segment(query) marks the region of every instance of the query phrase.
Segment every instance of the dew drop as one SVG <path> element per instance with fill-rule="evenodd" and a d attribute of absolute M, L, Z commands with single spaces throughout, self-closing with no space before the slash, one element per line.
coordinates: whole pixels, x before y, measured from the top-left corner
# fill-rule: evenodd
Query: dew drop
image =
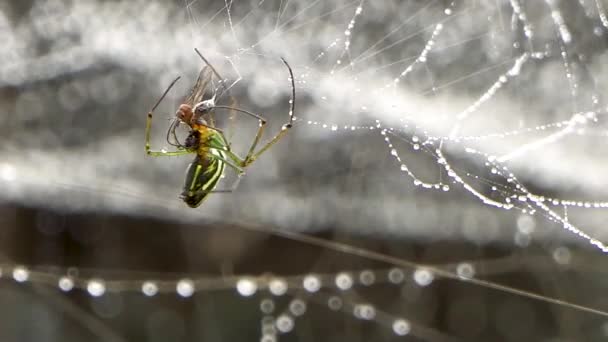
<path fill-rule="evenodd" d="M 341 273 L 337 274 L 335 278 L 335 283 L 337 287 L 341 290 L 346 290 L 350 289 L 353 285 L 353 280 L 351 276 L 347 273 Z"/>
<path fill-rule="evenodd" d="M 411 330 L 411 326 L 409 322 L 403 319 L 398 319 L 393 322 L 392 326 L 393 332 L 397 335 L 403 336 L 408 334 Z"/>
<path fill-rule="evenodd" d="M 306 303 L 303 301 L 299 299 L 295 299 L 291 301 L 289 305 L 289 309 L 294 316 L 299 316 L 303 315 L 306 311 Z"/>
<path fill-rule="evenodd" d="M 87 291 L 91 296 L 96 297 L 102 296 L 105 293 L 106 289 L 104 282 L 100 280 L 94 279 L 93 279 L 88 282 L 87 287 Z"/>
<path fill-rule="evenodd" d="M 286 282 L 284 280 L 280 279 L 275 279 L 271 280 L 268 286 L 269 291 L 273 294 L 273 295 L 278 296 L 284 295 L 287 291 L 288 290 L 288 286 Z"/>
<path fill-rule="evenodd" d="M 433 282 L 434 278 L 433 274 L 428 270 L 426 269 L 417 269 L 414 273 L 413 277 L 415 282 L 419 285 L 422 286 L 427 286 Z"/>
<path fill-rule="evenodd" d="M 155 283 L 150 281 L 147 281 L 142 284 L 141 289 L 142 293 L 146 296 L 151 297 L 157 294 L 158 292 L 158 287 Z"/>
<path fill-rule="evenodd" d="M 293 318 L 287 315 L 280 315 L 276 320 L 276 328 L 282 333 L 286 333 L 292 331 L 295 325 Z"/>
<path fill-rule="evenodd" d="M 316 276 L 312 275 L 307 275 L 303 280 L 303 286 L 306 291 L 311 292 L 311 293 L 316 292 L 320 289 L 321 285 L 321 283 L 320 279 Z"/>
<path fill-rule="evenodd" d="M 239 279 L 236 285 L 237 292 L 242 296 L 247 297 L 252 295 L 256 293 L 257 289 L 257 285 L 255 281 L 251 279 L 247 278 L 242 278 L 244 279 Z"/>
<path fill-rule="evenodd" d="M 73 289 L 74 285 L 74 284 L 73 280 L 70 277 L 64 276 L 58 280 L 58 286 L 62 291 L 67 292 Z"/>
<path fill-rule="evenodd" d="M 29 278 L 29 272 L 26 268 L 19 266 L 21 267 L 15 267 L 12 273 L 13 279 L 16 281 L 21 283 L 27 281 Z"/>
<path fill-rule="evenodd" d="M 177 294 L 183 297 L 189 297 L 193 295 L 195 290 L 194 285 L 194 284 L 191 280 L 187 279 L 183 279 L 178 282 L 176 286 L 176 290 Z"/>
<path fill-rule="evenodd" d="M 403 282 L 405 278 L 405 274 L 402 270 L 397 268 L 394 268 L 389 271 L 388 275 L 388 279 L 391 283 L 396 284 Z"/>

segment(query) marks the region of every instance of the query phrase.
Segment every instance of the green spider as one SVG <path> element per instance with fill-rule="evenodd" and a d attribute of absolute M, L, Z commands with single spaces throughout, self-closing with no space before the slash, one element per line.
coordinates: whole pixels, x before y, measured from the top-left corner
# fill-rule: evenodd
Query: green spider
<path fill-rule="evenodd" d="M 145 135 L 145 152 L 151 156 L 175 156 L 189 154 L 197 154 L 187 169 L 185 183 L 180 197 L 189 207 L 197 208 L 209 194 L 215 192 L 232 192 L 236 187 L 246 167 L 250 165 L 263 153 L 283 137 L 292 126 L 295 103 L 295 86 L 293 72 L 288 63 L 282 57 L 281 59 L 288 69 L 290 77 L 292 90 L 288 123 L 265 145 L 256 151 L 258 143 L 263 134 L 266 122 L 264 118 L 249 111 L 229 106 L 214 104 L 230 89 L 225 86 L 224 80 L 196 48 L 195 50 L 205 64 L 200 72 L 197 80 L 185 102 L 180 105 L 172 122 L 167 132 L 167 142 L 171 145 L 176 147 L 177 151 L 151 151 L 150 146 L 150 140 L 152 117 L 154 111 L 170 90 L 180 78 L 179 76 L 169 85 L 147 116 Z M 259 121 L 259 128 L 245 158 L 241 158 L 231 151 L 231 146 L 221 129 L 216 128 L 212 115 L 215 109 L 222 109 L 234 111 L 253 117 Z M 238 178 L 230 189 L 215 189 L 227 165 L 232 168 L 238 173 Z M 180 142 L 175 131 L 180 124 L 187 124 L 191 130 L 183 143 Z M 210 99 L 202 100 L 208 86 L 215 75 L 220 85 L 215 89 L 214 94 Z M 222 90 L 216 98 L 216 94 L 220 87 Z M 230 96 L 232 105 L 236 101 Z"/>

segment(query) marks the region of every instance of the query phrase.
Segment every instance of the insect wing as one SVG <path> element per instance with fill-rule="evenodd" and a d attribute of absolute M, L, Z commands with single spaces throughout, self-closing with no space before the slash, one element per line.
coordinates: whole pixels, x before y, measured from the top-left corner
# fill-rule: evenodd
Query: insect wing
<path fill-rule="evenodd" d="M 213 75 L 213 71 L 208 66 L 204 66 L 201 70 L 198 77 L 196 82 L 192 89 L 190 94 L 184 103 L 192 106 L 201 101 L 202 101 L 203 97 L 208 86 L 212 81 Z"/>

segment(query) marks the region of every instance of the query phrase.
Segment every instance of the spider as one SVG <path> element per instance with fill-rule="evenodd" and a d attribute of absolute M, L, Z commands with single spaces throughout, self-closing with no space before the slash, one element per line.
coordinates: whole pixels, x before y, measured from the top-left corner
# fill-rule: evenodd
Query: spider
<path fill-rule="evenodd" d="M 229 87 L 225 86 L 224 80 L 214 68 L 196 48 L 196 52 L 205 64 L 199 74 L 198 78 L 185 102 L 179 106 L 167 132 L 167 142 L 177 149 L 173 151 L 152 151 L 150 147 L 151 126 L 153 113 L 180 77 L 173 80 L 147 115 L 145 134 L 145 152 L 151 156 L 176 156 L 190 154 L 197 154 L 187 169 L 185 183 L 180 197 L 189 207 L 197 208 L 210 193 L 234 191 L 245 169 L 255 161 L 258 157 L 281 139 L 292 126 L 295 103 L 295 86 L 293 73 L 291 68 L 284 58 L 280 58 L 289 71 L 291 83 L 291 97 L 288 123 L 264 146 L 255 150 L 264 132 L 266 121 L 263 117 L 249 111 L 233 107 L 234 101 L 230 95 L 232 105 L 228 106 L 215 104 L 224 94 L 229 92 Z M 247 154 L 245 158 L 241 158 L 232 151 L 230 142 L 226 138 L 223 131 L 216 127 L 212 115 L 216 110 L 228 110 L 240 113 L 258 120 L 259 127 Z M 225 170 L 226 166 L 233 168 L 237 173 L 238 177 L 230 189 L 215 189 Z M 210 99 L 202 100 L 208 85 L 212 83 L 214 75 L 219 81 L 219 86 L 214 90 L 214 94 Z M 176 130 L 181 123 L 189 126 L 190 131 L 182 144 L 177 137 Z"/>

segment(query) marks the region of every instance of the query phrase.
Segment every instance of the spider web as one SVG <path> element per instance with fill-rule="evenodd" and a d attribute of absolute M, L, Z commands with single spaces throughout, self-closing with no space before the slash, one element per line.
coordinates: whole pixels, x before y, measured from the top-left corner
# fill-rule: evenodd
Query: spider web
<path fill-rule="evenodd" d="M 446 240 L 521 249 L 531 262 L 548 254 L 554 263 L 539 273 L 566 267 L 571 271 L 584 268 L 572 261 L 581 255 L 600 263 L 607 239 L 604 225 L 608 203 L 604 185 L 606 138 L 603 64 L 607 21 L 602 1 L 491 2 L 403 1 L 380 3 L 357 1 L 178 2 L 171 5 L 154 2 L 37 1 L 22 14 L 18 6 L 3 8 L 0 24 L 10 46 L 1 53 L 0 80 L 9 103 L 3 119 L 3 159 L 0 170 L 7 200 L 71 210 L 98 209 L 194 222 L 202 217 L 220 222 L 245 222 L 244 226 L 272 226 L 293 239 L 304 239 L 292 232 L 316 232 L 330 227 L 343 234 L 385 239 L 413 239 L 426 245 L 427 254 L 437 253 L 434 242 Z M 4 265 L 15 281 L 87 290 L 91 294 L 142 292 L 149 296 L 176 292 L 184 298 L 218 289 L 235 289 L 242 297 L 259 296 L 260 338 L 265 341 L 280 340 L 297 332 L 309 306 L 315 305 L 379 325 L 391 338 L 407 334 L 423 340 L 440 340 L 460 336 L 452 314 L 447 332 L 425 323 L 423 315 L 397 310 L 365 291 L 387 285 L 424 291 L 439 277 L 506 291 L 512 299 L 531 294 L 477 279 L 518 269 L 518 255 L 472 261 L 415 263 L 406 257 L 382 257 L 358 244 L 303 240 L 327 250 L 339 250 L 393 266 L 344 267 L 330 273 L 314 269 L 291 276 L 263 275 L 199 278 L 195 272 L 169 279 L 165 273 L 122 272 L 118 275 L 99 269 Z M 163 137 L 163 121 L 176 107 L 201 65 L 192 48 L 198 47 L 230 83 L 240 106 L 269 118 L 268 136 L 286 122 L 290 87 L 279 57 L 284 57 L 294 69 L 296 84 L 296 123 L 290 135 L 253 165 L 236 195 L 209 199 L 202 212 L 185 212 L 176 198 L 185 161 L 175 158 L 155 161 L 139 159 L 144 114 L 155 95 L 178 73 L 186 77 L 155 117 L 156 136 Z M 236 148 L 246 148 L 258 124 L 239 117 L 232 138 Z M 522 303 L 497 311 L 518 316 L 530 308 Z M 554 296 L 539 296 L 558 306 L 569 306 Z M 115 305 L 111 301 L 93 308 L 97 314 Z M 496 328 L 508 337 L 509 323 L 504 321 Z M 459 308 L 468 306 L 465 300 L 448 307 Z M 182 320 L 167 315 L 159 321 Z M 599 322 L 594 334 L 604 334 Z M 594 303 L 577 296 L 581 303 Z"/>

